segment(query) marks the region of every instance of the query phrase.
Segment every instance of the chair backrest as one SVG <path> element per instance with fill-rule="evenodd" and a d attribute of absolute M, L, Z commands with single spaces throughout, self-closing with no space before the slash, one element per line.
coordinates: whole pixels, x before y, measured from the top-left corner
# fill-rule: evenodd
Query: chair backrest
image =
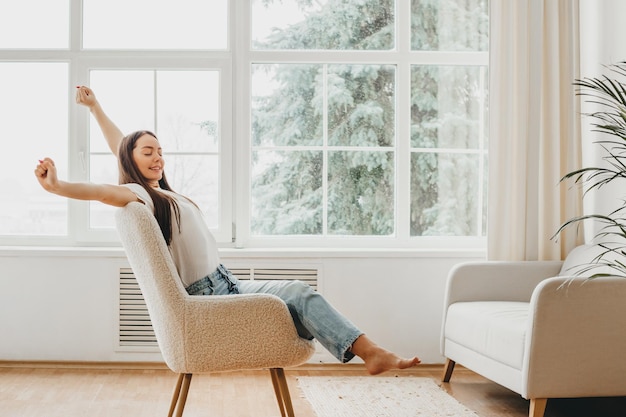
<path fill-rule="evenodd" d="M 167 365 L 173 369 L 183 366 L 180 362 L 185 360 L 185 347 L 184 326 L 185 317 L 184 306 L 185 291 L 172 258 L 155 217 L 148 207 L 138 202 L 133 202 L 115 212 L 115 219 L 118 233 L 125 250 L 130 266 L 137 280 L 144 297 L 161 352 Z"/>

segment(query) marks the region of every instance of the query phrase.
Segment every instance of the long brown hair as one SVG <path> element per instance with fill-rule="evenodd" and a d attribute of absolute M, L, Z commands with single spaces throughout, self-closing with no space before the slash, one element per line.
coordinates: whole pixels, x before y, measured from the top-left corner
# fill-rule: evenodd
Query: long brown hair
<path fill-rule="evenodd" d="M 153 201 L 154 207 L 154 214 L 157 221 L 168 246 L 171 242 L 172 236 L 172 214 L 173 212 L 180 231 L 180 214 L 178 204 L 171 196 L 155 191 L 152 187 L 141 174 L 133 158 L 133 151 L 139 138 L 146 134 L 158 139 L 154 133 L 144 130 L 140 130 L 129 134 L 122 139 L 118 152 L 119 176 L 119 184 L 135 183 L 141 185 L 147 192 Z M 158 182 L 161 189 L 175 192 L 170 186 L 166 178 L 165 173 L 163 173 L 161 178 Z"/>

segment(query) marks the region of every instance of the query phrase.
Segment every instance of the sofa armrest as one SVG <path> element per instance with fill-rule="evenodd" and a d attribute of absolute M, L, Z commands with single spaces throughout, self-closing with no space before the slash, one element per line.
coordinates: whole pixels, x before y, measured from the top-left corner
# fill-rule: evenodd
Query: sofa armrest
<path fill-rule="evenodd" d="M 612 277 L 590 279 L 581 277 L 555 277 L 541 282 L 534 291 L 531 299 L 522 375 L 526 379 L 522 384 L 528 391 L 520 393 L 526 398 L 543 398 L 589 396 L 626 396 L 624 381 L 626 373 L 626 362 L 623 358 L 626 346 L 626 278 Z"/>
<path fill-rule="evenodd" d="M 538 284 L 547 278 L 556 276 L 559 272 L 563 263 L 562 261 L 480 261 L 462 263 L 453 267 L 448 275 L 445 292 L 440 339 L 440 347 L 442 354 L 445 350 L 445 337 L 444 332 L 448 308 L 452 304 L 458 302 L 481 301 L 514 301 L 529 302 L 535 288 Z"/>
<path fill-rule="evenodd" d="M 558 275 L 563 261 L 484 261 L 482 262 L 468 262 L 457 265 L 450 271 L 446 284 L 445 307 L 453 303 L 463 301 L 517 301 L 528 302 L 536 286 L 544 279 Z"/>

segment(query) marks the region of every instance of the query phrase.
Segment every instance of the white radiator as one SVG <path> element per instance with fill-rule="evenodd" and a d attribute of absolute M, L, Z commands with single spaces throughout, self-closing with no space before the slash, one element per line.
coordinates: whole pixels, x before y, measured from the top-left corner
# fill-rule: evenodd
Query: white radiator
<path fill-rule="evenodd" d="M 153 348 L 158 346 L 144 299 L 138 284 L 130 268 L 120 268 L 119 277 L 119 322 L 118 347 L 148 347 Z M 299 280 L 307 283 L 317 290 L 318 286 L 318 268 L 300 268 L 291 266 L 287 268 L 280 267 L 274 268 L 229 268 L 236 277 L 241 280 Z"/>

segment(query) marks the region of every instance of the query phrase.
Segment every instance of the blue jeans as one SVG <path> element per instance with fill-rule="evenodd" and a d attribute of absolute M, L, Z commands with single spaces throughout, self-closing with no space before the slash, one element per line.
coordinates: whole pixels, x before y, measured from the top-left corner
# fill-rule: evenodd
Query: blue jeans
<path fill-rule="evenodd" d="M 281 281 L 240 281 L 228 270 L 221 264 L 214 272 L 190 285 L 186 290 L 191 295 L 216 295 L 266 293 L 276 295 L 286 303 L 294 321 L 298 334 L 302 337 L 310 340 L 314 338 L 341 362 L 346 363 L 355 356 L 349 349 L 356 339 L 363 334 L 358 328 L 336 310 L 323 296 L 312 289 L 309 285 L 302 282 L 289 280 Z"/>

